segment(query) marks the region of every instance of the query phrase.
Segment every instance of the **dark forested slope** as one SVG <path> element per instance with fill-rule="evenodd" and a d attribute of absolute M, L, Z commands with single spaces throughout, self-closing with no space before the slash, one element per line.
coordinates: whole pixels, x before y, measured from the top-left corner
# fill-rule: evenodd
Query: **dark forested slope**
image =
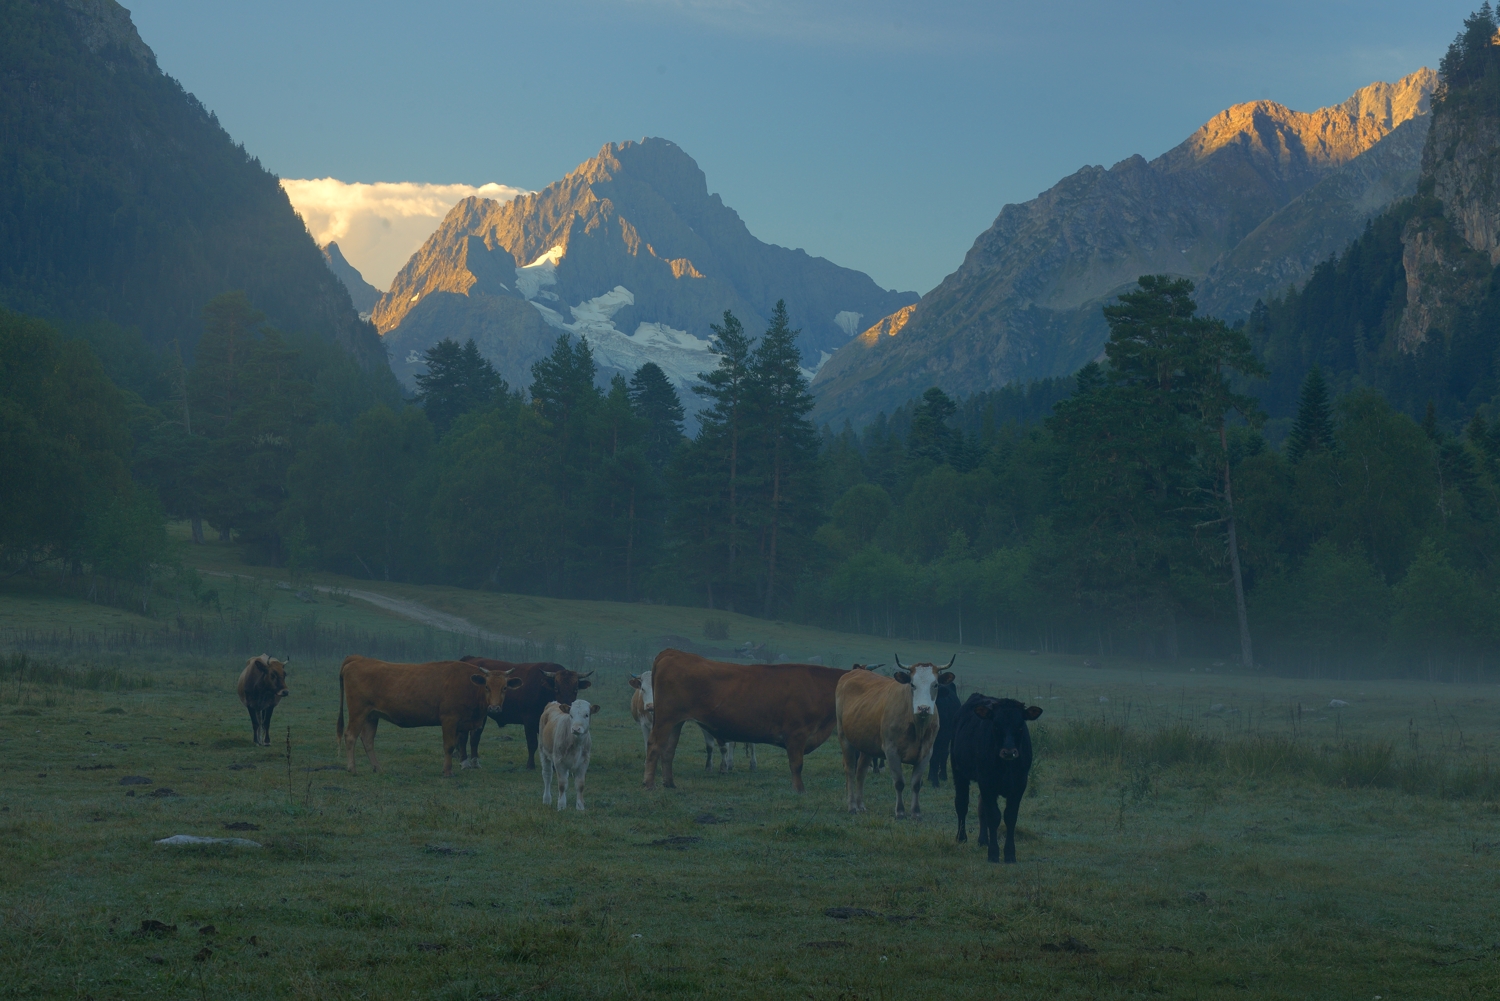
<path fill-rule="evenodd" d="M 272 174 L 231 139 L 210 111 L 159 68 L 122 7 L 110 0 L 0 0 L 0 306 L 68 321 L 106 320 L 138 329 L 158 349 L 175 341 L 189 354 L 199 337 L 203 306 L 218 293 L 241 289 L 275 326 L 333 340 L 357 357 L 368 371 L 386 367 L 374 328 L 359 320 L 346 290 L 329 268 Z"/>

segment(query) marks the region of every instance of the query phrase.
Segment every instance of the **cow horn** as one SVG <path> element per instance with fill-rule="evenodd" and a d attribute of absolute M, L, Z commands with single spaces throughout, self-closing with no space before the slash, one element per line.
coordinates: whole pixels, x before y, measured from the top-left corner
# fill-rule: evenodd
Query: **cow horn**
<path fill-rule="evenodd" d="M 956 652 L 950 659 L 949 664 L 945 666 L 945 670 L 951 668 L 956 660 Z"/>
<path fill-rule="evenodd" d="M 895 663 L 898 669 L 904 670 L 906 668 L 901 663 L 899 659 L 899 654 L 895 655 Z"/>
<path fill-rule="evenodd" d="M 595 671 L 590 671 L 586 673 L 579 676 L 581 681 L 581 679 L 590 677 Z"/>
<path fill-rule="evenodd" d="M 290 664 L 292 662 L 292 658 L 287 654 L 282 660 L 283 666 Z"/>
<path fill-rule="evenodd" d="M 545 669 L 541 669 L 540 673 L 550 678 L 557 676 L 558 671 L 550 671 Z"/>

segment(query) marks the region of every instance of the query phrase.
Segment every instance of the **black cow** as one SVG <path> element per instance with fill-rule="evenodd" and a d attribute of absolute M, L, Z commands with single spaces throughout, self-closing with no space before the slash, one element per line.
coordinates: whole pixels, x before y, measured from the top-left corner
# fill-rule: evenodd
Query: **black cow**
<path fill-rule="evenodd" d="M 957 697 L 955 683 L 938 685 L 936 704 L 940 726 L 933 748 L 929 766 L 928 783 L 934 786 L 939 785 L 948 778 L 948 764 L 951 746 L 959 712 L 961 705 Z"/>
<path fill-rule="evenodd" d="M 541 716 L 547 704 L 554 701 L 567 705 L 577 698 L 579 692 L 592 687 L 587 674 L 579 674 L 556 663 L 544 662 L 518 664 L 469 655 L 461 658 L 462 662 L 473 664 L 493 673 L 498 671 L 523 682 L 518 689 L 508 692 L 500 713 L 489 716 L 501 727 L 511 723 L 522 724 L 527 746 L 527 769 L 534 769 Z M 478 748 L 484 727 L 482 723 L 479 728 L 470 732 L 468 746 L 461 748 L 462 768 L 475 768 L 479 767 Z"/>
<path fill-rule="evenodd" d="M 974 692 L 960 708 L 952 740 L 951 752 L 957 820 L 957 841 L 965 843 L 970 781 L 978 781 L 980 789 L 979 816 L 979 845 L 988 847 L 988 861 L 999 862 L 998 829 L 1000 818 L 998 796 L 1006 799 L 1004 862 L 1015 863 L 1014 835 L 1019 808 L 1026 788 L 1033 757 L 1027 722 L 1041 716 L 1043 709 L 1006 698 L 994 698 Z"/>

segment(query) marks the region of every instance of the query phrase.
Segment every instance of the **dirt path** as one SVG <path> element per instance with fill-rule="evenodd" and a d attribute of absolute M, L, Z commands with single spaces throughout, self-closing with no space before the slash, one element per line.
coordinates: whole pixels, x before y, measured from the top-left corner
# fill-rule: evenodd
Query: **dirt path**
<path fill-rule="evenodd" d="M 435 610 L 418 602 L 368 591 L 352 589 L 339 589 L 342 593 L 407 619 L 434 628 L 496 642 L 523 642 L 520 638 L 488 631 L 459 616 Z M 205 576 L 236 577 L 248 580 L 261 580 L 247 575 L 237 575 L 224 572 L 205 571 Z M 312 589 L 325 594 L 331 593 L 334 589 L 327 586 L 314 585 Z M 282 582 L 276 582 L 279 588 Z"/>

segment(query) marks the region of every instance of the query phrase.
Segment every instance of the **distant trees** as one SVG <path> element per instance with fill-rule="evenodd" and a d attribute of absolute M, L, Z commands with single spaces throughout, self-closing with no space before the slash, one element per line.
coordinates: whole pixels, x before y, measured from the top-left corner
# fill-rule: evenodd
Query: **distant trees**
<path fill-rule="evenodd" d="M 422 406 L 439 438 L 447 433 L 457 418 L 471 411 L 484 408 L 509 391 L 509 387 L 489 362 L 480 355 L 472 337 L 461 348 L 455 340 L 445 338 L 423 352 L 427 371 L 414 377 L 418 387 L 415 399 Z"/>

